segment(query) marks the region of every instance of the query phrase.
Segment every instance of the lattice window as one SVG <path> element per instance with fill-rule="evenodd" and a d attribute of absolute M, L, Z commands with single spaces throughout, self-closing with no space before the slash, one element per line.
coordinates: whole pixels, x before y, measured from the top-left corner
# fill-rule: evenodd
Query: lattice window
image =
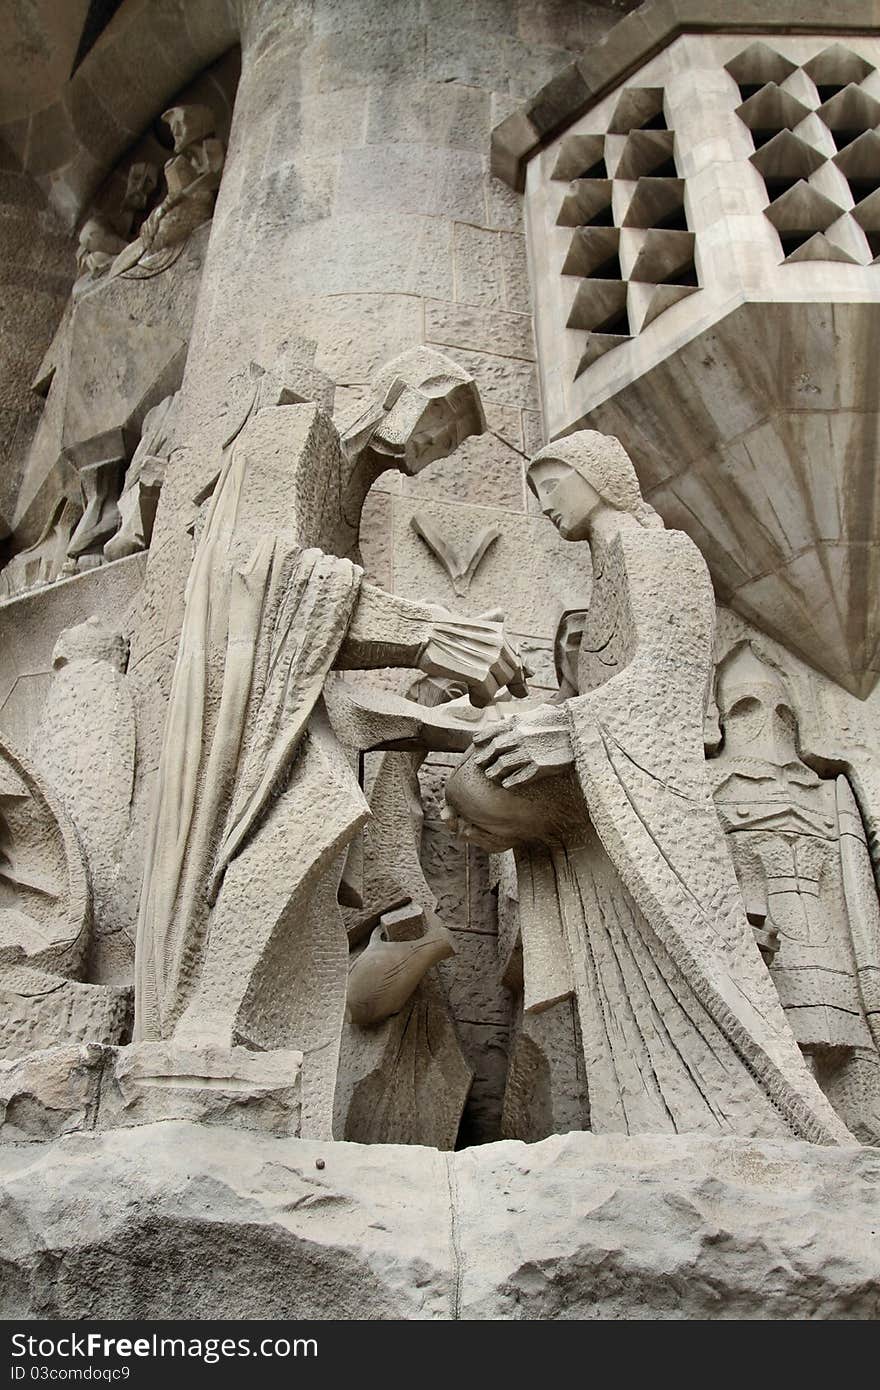
<path fill-rule="evenodd" d="M 569 183 L 556 219 L 557 225 L 574 229 L 561 273 L 579 280 L 567 320 L 567 328 L 587 331 L 586 344 L 577 369 L 577 376 L 600 356 L 630 339 L 666 309 L 699 288 L 695 260 L 695 237 L 689 226 L 685 203 L 685 186 L 675 164 L 675 135 L 665 121 L 663 88 L 631 86 L 622 90 L 604 134 L 573 134 L 562 139 L 551 179 Z"/>
<path fill-rule="evenodd" d="M 880 102 L 869 87 L 877 91 L 876 67 L 841 43 L 829 45 L 800 67 L 763 41 L 755 41 L 724 66 L 738 86 L 742 100 L 735 113 L 751 132 L 754 148 L 750 161 L 763 177 L 769 201 L 764 213 L 779 235 L 784 262 L 815 260 L 861 263 L 880 254 Z"/>

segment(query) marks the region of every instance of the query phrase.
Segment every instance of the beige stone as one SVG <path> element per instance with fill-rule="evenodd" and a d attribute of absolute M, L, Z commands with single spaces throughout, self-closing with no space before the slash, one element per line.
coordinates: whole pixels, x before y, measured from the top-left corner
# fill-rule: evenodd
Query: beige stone
<path fill-rule="evenodd" d="M 196 1120 L 201 1124 L 257 1129 L 281 1136 L 298 1137 L 301 1125 L 301 1086 L 302 1054 L 294 1051 L 257 1052 L 238 1047 L 229 1051 L 209 1046 L 180 1047 L 172 1044 L 143 1042 L 107 1052 L 97 1117 L 98 1128 L 110 1129 L 170 1120 Z"/>
<path fill-rule="evenodd" d="M 873 374 L 880 51 L 871 7 L 631 0 L 165 0 L 90 19 L 80 54 L 67 19 L 35 0 L 0 118 L 0 367 L 0 729 L 16 748 L 2 775 L 2 1171 L 7 1316 L 214 1316 L 267 1317 L 807 1317 L 875 1315 L 871 1154 L 851 1142 L 876 1138 L 880 785 L 875 678 Z"/>
<path fill-rule="evenodd" d="M 590 540 L 596 575 L 578 655 L 578 696 L 475 736 L 476 748 L 448 784 L 449 822 L 474 843 L 495 850 L 543 841 L 553 849 L 553 874 L 539 889 L 539 920 L 553 980 L 529 995 L 529 944 L 522 919 L 526 1006 L 541 1009 L 567 992 L 559 967 L 566 958 L 583 1037 L 591 1127 L 636 1133 L 660 1130 L 779 1134 L 782 1115 L 791 1133 L 841 1144 L 849 1136 L 805 1067 L 758 955 L 710 803 L 703 762 L 703 705 L 713 649 L 714 604 L 698 552 L 683 535 L 668 532 L 640 494 L 633 466 L 617 441 L 583 431 L 539 451 L 528 477 L 548 517 L 567 541 Z M 713 1059 L 696 1093 L 689 1069 L 677 1076 L 671 1053 L 704 1046 Z M 556 897 L 560 922 L 554 943 L 545 940 Z M 689 1042 L 673 1041 L 682 1019 L 675 1001 L 682 1004 Z M 574 770 L 584 802 L 580 813 L 572 801 Z M 629 1067 L 643 1079 L 638 1087 L 621 1080 Z M 675 939 L 684 913 L 691 923 L 684 939 Z M 656 1031 L 661 1020 L 669 1041 L 659 1047 Z M 723 1037 L 729 1058 L 716 1072 Z M 664 655 L 672 641 L 677 653 L 674 667 Z"/>

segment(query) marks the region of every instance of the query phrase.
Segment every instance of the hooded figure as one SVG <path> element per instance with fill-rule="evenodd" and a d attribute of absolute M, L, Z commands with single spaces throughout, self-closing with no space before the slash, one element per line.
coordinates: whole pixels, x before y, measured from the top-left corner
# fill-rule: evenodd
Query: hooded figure
<path fill-rule="evenodd" d="M 442 650 L 448 675 L 465 681 L 483 704 L 506 683 L 522 694 L 521 669 L 498 624 L 451 618 L 440 610 L 398 598 L 364 582 L 360 566 L 346 557 L 356 545 L 360 507 L 372 480 L 397 459 L 420 468 L 484 426 L 473 379 L 440 353 L 419 349 L 396 360 L 370 418 L 347 449 L 327 414 L 290 392 L 276 373 L 266 373 L 257 386 L 251 413 L 227 447 L 192 564 L 162 746 L 139 912 L 136 961 L 136 1038 L 303 1051 L 303 1133 L 328 1136 L 345 999 L 348 949 L 336 894 L 347 849 L 369 812 L 356 776 L 332 726 L 321 694 L 330 669 L 437 665 Z"/>
<path fill-rule="evenodd" d="M 617 440 L 584 430 L 540 450 L 529 469 L 529 483 L 549 519 L 567 540 L 590 542 L 594 583 L 577 659 L 577 694 L 560 704 L 541 706 L 501 729 L 476 735 L 474 751 L 446 787 L 452 820 L 462 818 L 466 836 L 493 849 L 518 846 L 526 1009 L 539 1010 L 573 993 L 577 1001 L 593 1131 L 630 1133 L 695 1131 L 847 1143 L 853 1139 L 821 1093 L 802 1058 L 756 945 L 714 806 L 702 749 L 703 718 L 712 666 L 715 607 L 708 571 L 698 549 L 684 533 L 665 530 L 661 519 L 642 498 L 631 462 Z M 536 853 L 535 840 L 550 848 Z"/>

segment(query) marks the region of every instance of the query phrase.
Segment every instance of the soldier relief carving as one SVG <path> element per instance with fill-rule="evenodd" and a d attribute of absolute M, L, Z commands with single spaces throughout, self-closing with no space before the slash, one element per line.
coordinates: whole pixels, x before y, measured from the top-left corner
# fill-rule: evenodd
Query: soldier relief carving
<path fill-rule="evenodd" d="M 473 377 L 437 349 L 416 348 L 377 373 L 362 413 L 343 431 L 332 421 L 317 373 L 292 349 L 238 381 L 222 431 L 188 438 L 192 555 L 158 761 L 137 824 L 135 724 L 118 633 L 85 627 L 62 637 L 53 707 L 62 725 L 70 703 L 100 697 L 122 761 L 78 727 L 79 762 L 49 730 L 29 759 L 9 748 L 2 812 L 6 1063 L 64 1047 L 47 995 L 64 999 L 67 1038 L 92 1045 L 91 1064 L 103 1074 L 96 1124 L 110 1126 L 168 1117 L 220 1119 L 300 1136 L 455 1146 L 481 1070 L 474 1027 L 452 1000 L 467 972 L 477 996 L 493 973 L 510 993 L 512 1028 L 501 1134 L 531 1139 L 573 1126 L 620 1135 L 698 1133 L 844 1144 L 880 1136 L 880 908 L 862 815 L 845 768 L 800 751 L 798 714 L 783 670 L 751 639 L 730 642 L 715 667 L 716 600 L 700 550 L 644 502 L 632 463 L 617 439 L 584 430 L 543 448 L 529 462 L 528 484 L 548 525 L 580 549 L 589 604 L 564 614 L 556 639 L 557 692 L 529 690 L 530 673 L 498 612 L 474 615 L 367 581 L 359 549 L 361 511 L 372 486 L 390 469 L 412 478 L 486 429 Z M 509 955 L 474 965 L 473 947 L 426 873 L 419 769 L 429 753 L 445 758 L 442 822 L 473 866 L 492 864 Z M 147 547 L 177 425 L 180 396 L 166 395 L 145 414 L 109 541 L 95 532 L 109 561 Z M 98 805 L 89 757 L 127 785 L 98 834 L 77 823 L 78 791 Z M 108 929 L 115 873 L 139 857 L 137 909 Z M 51 884 L 30 864 L 39 844 L 52 844 Z M 705 754 L 706 714 L 717 715 L 718 736 Z M 65 904 L 65 932 L 51 927 L 54 902 Z"/>
<path fill-rule="evenodd" d="M 880 1132 L 880 1081 L 878 987 L 880 980 L 880 914 L 864 827 L 851 786 L 845 774 L 821 776 L 799 756 L 797 715 L 782 674 L 747 641 L 736 644 L 718 665 L 715 690 L 722 744 L 709 765 L 715 803 L 730 847 L 746 910 L 793 1032 L 820 1085 L 853 1132 L 865 1142 L 876 1143 Z"/>

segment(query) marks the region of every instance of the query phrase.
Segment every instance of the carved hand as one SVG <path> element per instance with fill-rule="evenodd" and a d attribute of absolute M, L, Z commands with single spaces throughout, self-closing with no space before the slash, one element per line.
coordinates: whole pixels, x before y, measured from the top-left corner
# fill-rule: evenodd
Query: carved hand
<path fill-rule="evenodd" d="M 441 617 L 433 622 L 430 635 L 419 656 L 419 667 L 428 674 L 461 680 L 467 685 L 472 704 L 479 708 L 488 707 L 505 688 L 514 696 L 522 698 L 528 694 L 525 669 L 518 650 L 505 638 L 503 623 L 485 618 L 458 618 L 451 615 Z"/>
<path fill-rule="evenodd" d="M 141 227 L 140 234 L 141 239 L 145 242 L 151 241 L 158 231 L 159 226 L 165 215 L 165 208 L 163 203 L 154 208 L 144 221 Z"/>
<path fill-rule="evenodd" d="M 535 711 L 526 719 L 510 719 L 492 728 L 479 731 L 474 736 L 474 760 L 488 778 L 505 787 L 511 787 L 552 776 L 573 762 L 573 752 L 568 728 L 557 709 L 551 706 L 544 706 Z"/>

